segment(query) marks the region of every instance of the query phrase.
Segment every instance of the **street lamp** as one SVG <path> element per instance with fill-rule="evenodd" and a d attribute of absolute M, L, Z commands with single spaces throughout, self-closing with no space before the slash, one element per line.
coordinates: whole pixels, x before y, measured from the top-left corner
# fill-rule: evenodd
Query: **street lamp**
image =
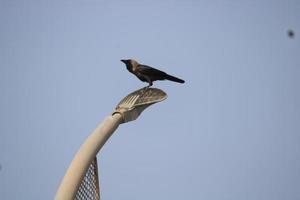
<path fill-rule="evenodd" d="M 56 194 L 55 199 L 58 200 L 73 200 L 80 186 L 81 182 L 94 159 L 99 151 L 103 146 L 108 139 L 118 127 L 120 123 L 125 123 L 136 119 L 147 107 L 153 104 L 164 100 L 167 98 L 167 94 L 161 90 L 156 88 L 150 88 L 146 87 L 133 92 L 125 97 L 117 106 L 112 114 L 105 118 L 98 126 L 89 136 L 86 140 L 81 146 L 70 165 L 64 177 Z M 97 197 L 92 199 L 98 199 L 101 197 Z"/>

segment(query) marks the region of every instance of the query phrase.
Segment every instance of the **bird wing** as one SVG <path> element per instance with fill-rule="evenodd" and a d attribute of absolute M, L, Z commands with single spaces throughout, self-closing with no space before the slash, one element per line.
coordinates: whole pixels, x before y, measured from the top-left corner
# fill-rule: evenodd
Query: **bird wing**
<path fill-rule="evenodd" d="M 166 75 L 166 73 L 157 69 L 151 67 L 146 65 L 139 65 L 139 68 L 140 72 L 146 75 L 157 76 L 162 76 Z"/>

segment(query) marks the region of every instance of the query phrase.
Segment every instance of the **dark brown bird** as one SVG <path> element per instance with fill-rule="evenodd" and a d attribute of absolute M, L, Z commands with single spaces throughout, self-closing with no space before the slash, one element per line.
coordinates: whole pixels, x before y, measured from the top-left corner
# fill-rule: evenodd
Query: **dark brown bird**
<path fill-rule="evenodd" d="M 127 59 L 129 60 L 121 60 L 126 66 L 129 72 L 133 73 L 134 75 L 142 81 L 144 82 L 148 82 L 149 83 L 149 87 L 152 86 L 154 81 L 159 80 L 168 80 L 180 83 L 184 83 L 185 81 L 176 77 L 170 75 L 164 72 L 146 65 L 140 64 L 136 61 L 132 59 Z"/>

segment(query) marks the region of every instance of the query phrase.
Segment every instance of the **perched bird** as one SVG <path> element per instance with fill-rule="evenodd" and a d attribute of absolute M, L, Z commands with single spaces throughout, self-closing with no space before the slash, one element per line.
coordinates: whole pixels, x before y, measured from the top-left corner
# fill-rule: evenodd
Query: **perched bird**
<path fill-rule="evenodd" d="M 127 59 L 129 60 L 121 60 L 126 66 L 128 71 L 132 73 L 143 82 L 148 82 L 149 84 L 148 88 L 149 87 L 153 85 L 153 81 L 160 80 L 168 80 L 180 83 L 184 83 L 185 81 L 176 77 L 170 75 L 164 72 L 146 65 L 140 64 L 136 61 L 132 59 Z"/>

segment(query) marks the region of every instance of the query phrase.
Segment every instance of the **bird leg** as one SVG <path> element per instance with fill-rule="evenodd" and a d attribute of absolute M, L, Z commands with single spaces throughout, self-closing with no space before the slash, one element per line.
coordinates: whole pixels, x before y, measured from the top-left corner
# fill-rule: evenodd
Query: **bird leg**
<path fill-rule="evenodd" d="M 153 84 L 151 80 L 148 82 L 150 84 L 146 87 L 148 88 L 152 86 Z"/>
<path fill-rule="evenodd" d="M 147 81 L 144 81 L 149 83 L 150 84 L 146 87 L 148 88 L 152 86 L 153 84 L 151 78 L 147 76 L 143 76 L 143 78 Z"/>
<path fill-rule="evenodd" d="M 153 85 L 153 83 L 151 82 L 149 82 L 149 85 L 142 88 L 143 92 L 144 93 L 147 89 Z"/>

